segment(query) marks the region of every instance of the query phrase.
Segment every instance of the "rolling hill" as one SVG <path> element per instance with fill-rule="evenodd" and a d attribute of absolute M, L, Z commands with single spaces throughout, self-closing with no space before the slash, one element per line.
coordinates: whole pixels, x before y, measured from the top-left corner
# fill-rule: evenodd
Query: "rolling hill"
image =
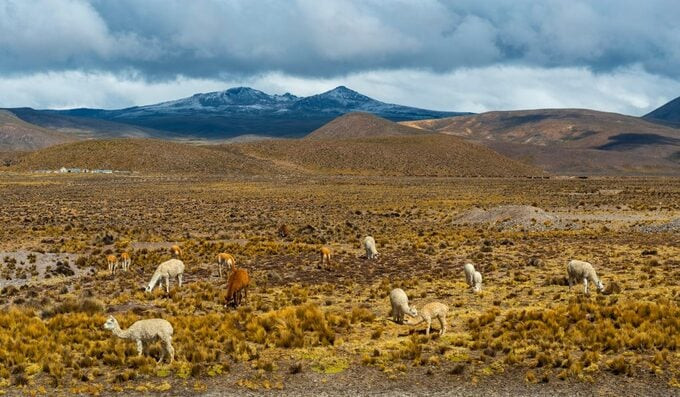
<path fill-rule="evenodd" d="M 545 109 L 523 111 L 491 112 L 453 118 L 404 122 L 404 125 L 457 136 L 482 144 L 514 159 L 531 163 L 552 173 L 565 174 L 573 173 L 598 174 L 680 174 L 680 130 L 634 117 L 611 113 L 580 109 Z"/>
<path fill-rule="evenodd" d="M 281 164 L 297 167 L 313 172 L 347 175 L 425 176 L 450 177 L 508 177 L 545 175 L 542 171 L 536 168 L 510 159 L 482 146 L 466 142 L 457 137 L 441 134 L 422 134 L 418 135 L 382 136 L 336 139 L 297 139 L 263 141 L 238 145 L 241 152 L 249 156 L 276 161 Z"/>
<path fill-rule="evenodd" d="M 381 102 L 341 86 L 324 93 L 307 97 L 298 97 L 290 94 L 272 95 L 246 87 L 239 87 L 217 92 L 197 94 L 190 97 L 162 103 L 114 110 L 94 109 L 47 110 L 13 109 L 19 117 L 45 127 L 93 131 L 95 133 L 106 133 L 103 137 L 120 136 L 151 136 L 161 138 L 227 139 L 246 134 L 274 137 L 301 137 L 341 115 L 352 112 L 367 112 L 395 121 L 427 119 L 454 116 L 463 113 L 434 111 Z M 131 126 L 124 129 L 121 125 Z"/>
<path fill-rule="evenodd" d="M 431 132 L 420 129 L 406 126 L 382 118 L 369 113 L 357 112 L 352 112 L 339 117 L 312 132 L 304 138 L 312 140 L 327 139 L 358 138 L 376 136 L 393 136 L 416 135 L 427 134 Z"/>
<path fill-rule="evenodd" d="M 274 173 L 274 169 L 269 162 L 245 156 L 228 145 L 218 150 L 210 146 L 205 147 L 152 139 L 116 139 L 112 140 L 90 140 L 53 146 L 27 154 L 19 159 L 12 169 L 22 171 L 49 169 L 56 170 L 63 166 L 69 168 L 106 169 L 152 173 L 210 174 L 258 175 Z"/>
<path fill-rule="evenodd" d="M 507 158 L 486 148 L 465 142 L 457 137 L 441 134 L 421 134 L 400 136 L 382 136 L 342 139 L 315 140 L 311 139 L 277 139 L 255 142 L 202 146 L 148 139 L 90 140 L 58 145 L 32 152 L 21 157 L 9 169 L 16 171 L 32 171 L 46 169 L 57 169 L 63 166 L 69 168 L 108 169 L 146 173 L 252 176 L 257 175 L 277 175 L 294 173 L 311 174 L 413 176 L 459 176 L 504 177 L 544 175 L 542 171 Z"/>
<path fill-rule="evenodd" d="M 76 140 L 73 136 L 63 133 L 43 128 L 24 121 L 9 111 L 0 110 L 0 151 L 28 151 L 42 148 L 57 144 Z"/>

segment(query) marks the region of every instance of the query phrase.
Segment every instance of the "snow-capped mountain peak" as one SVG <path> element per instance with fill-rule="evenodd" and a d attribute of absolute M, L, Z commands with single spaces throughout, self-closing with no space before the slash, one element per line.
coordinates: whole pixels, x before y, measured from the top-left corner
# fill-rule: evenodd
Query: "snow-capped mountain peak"
<path fill-rule="evenodd" d="M 299 136 L 309 132 L 340 115 L 352 112 L 368 112 L 394 121 L 426 119 L 456 115 L 456 113 L 435 111 L 415 108 L 382 102 L 361 94 L 344 86 L 340 86 L 320 94 L 305 97 L 298 97 L 289 93 L 271 95 L 249 87 L 236 87 L 221 91 L 196 94 L 185 98 L 151 105 L 112 110 L 93 109 L 60 111 L 60 113 L 77 115 L 115 121 L 148 128 L 185 134 L 194 133 L 200 136 L 221 137 L 243 134 L 255 134 L 275 136 Z"/>

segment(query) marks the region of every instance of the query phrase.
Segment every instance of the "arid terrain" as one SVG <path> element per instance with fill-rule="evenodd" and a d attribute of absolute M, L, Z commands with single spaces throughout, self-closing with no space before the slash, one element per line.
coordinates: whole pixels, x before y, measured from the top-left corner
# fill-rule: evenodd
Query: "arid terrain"
<path fill-rule="evenodd" d="M 174 174 L 88 175 L 47 175 L 12 172 L 0 174 L 0 394 L 92 395 L 163 393 L 170 395 L 324 394 L 465 395 L 680 395 L 680 181 L 676 178 L 462 178 L 302 175 L 297 173 L 243 177 Z M 138 358 L 134 342 L 117 338 L 101 327 L 111 313 L 124 329 L 140 318 L 164 317 L 174 326 L 175 363 L 156 364 L 161 344 L 153 344 Z M 440 338 L 438 321 L 433 321 L 434 333 L 426 337 L 424 325 L 395 324 L 390 317 L 389 291 L 401 287 L 416 308 L 435 300 L 449 305 L 448 332 Z M 225 279 L 217 277 L 216 254 L 227 251 L 250 273 L 252 284 L 244 305 L 225 309 Z M 172 280 L 171 290 L 143 291 L 158 263 L 170 257 L 169 246 L 179 243 L 186 268 L 182 289 Z M 591 261 L 607 289 L 584 296 L 582 284 L 568 289 L 565 270 L 569 258 Z M 464 281 L 462 265 L 471 260 L 484 276 L 482 293 L 473 293 Z M 126 251 L 132 255 L 131 271 L 109 274 L 104 257 Z M 367 261 L 359 241 L 368 234 L 375 237 L 380 257 Z M 334 250 L 331 265 L 322 267 L 318 250 L 323 244 Z M 287 237 L 277 234 L 281 225 L 288 225 Z"/>
<path fill-rule="evenodd" d="M 609 175 L 677 175 L 680 170 L 680 133 L 676 125 L 671 123 L 660 124 L 659 120 L 584 109 L 539 109 L 514 111 L 493 111 L 480 114 L 429 120 L 407 121 L 401 124 L 431 131 L 454 135 L 486 146 L 508 157 L 534 165 L 551 173 L 564 174 Z M 672 106 L 673 102 L 664 106 Z"/>

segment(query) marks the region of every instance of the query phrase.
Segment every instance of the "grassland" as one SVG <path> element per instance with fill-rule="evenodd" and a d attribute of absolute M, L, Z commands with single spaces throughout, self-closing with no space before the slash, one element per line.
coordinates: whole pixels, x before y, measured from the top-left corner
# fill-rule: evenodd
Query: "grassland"
<path fill-rule="evenodd" d="M 201 177 L 3 174 L 0 178 L 0 280 L 0 394 L 99 394 L 163 392 L 175 395 L 208 392 L 330 393 L 397 391 L 420 393 L 449 391 L 462 394 L 537 393 L 548 395 L 586 393 L 601 390 L 662 395 L 678 394 L 680 383 L 680 236 L 677 230 L 649 233 L 648 224 L 663 224 L 680 217 L 680 182 L 676 179 L 496 179 L 337 177 L 295 177 L 251 180 Z M 175 326 L 176 363 L 155 365 L 161 347 L 154 343 L 144 357 L 137 357 L 134 343 L 117 339 L 101 328 L 108 314 L 114 314 L 124 328 L 140 318 L 164 317 Z M 424 328 L 394 324 L 389 318 L 388 292 L 395 286 L 404 289 L 415 307 L 436 299 L 450 305 L 449 330 L 443 337 L 424 335 Z M 507 204 L 537 206 L 563 219 L 559 226 L 526 224 L 513 228 L 453 223 L 458 215 L 476 206 L 488 208 Z M 221 251 L 232 253 L 254 280 L 247 303 L 238 309 L 224 309 L 225 280 L 218 278 L 214 257 Z M 141 289 L 173 242 L 182 245 L 186 266 L 185 287 L 146 294 Z M 582 288 L 567 289 L 564 268 L 570 257 L 591 260 L 605 284 L 619 287 L 618 293 L 583 295 Z M 125 251 L 132 252 L 132 271 L 112 276 L 105 271 L 104 255 Z M 471 259 L 484 274 L 484 291 L 475 295 L 466 288 L 461 266 Z M 374 263 L 364 259 L 358 242 L 366 233 L 375 236 L 381 256 Z M 329 268 L 321 268 L 318 251 L 321 244 L 332 247 L 335 259 Z M 292 234 L 282 239 L 276 232 L 285 223 Z M 53 263 L 60 254 L 65 264 Z"/>

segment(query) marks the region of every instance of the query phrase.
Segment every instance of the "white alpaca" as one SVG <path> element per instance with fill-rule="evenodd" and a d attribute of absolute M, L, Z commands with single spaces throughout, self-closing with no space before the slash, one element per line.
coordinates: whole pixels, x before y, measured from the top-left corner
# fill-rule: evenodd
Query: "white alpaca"
<path fill-rule="evenodd" d="M 429 335 L 431 327 L 432 320 L 436 318 L 440 324 L 440 330 L 439 335 L 443 335 L 446 331 L 446 317 L 448 313 L 448 306 L 439 302 L 432 302 L 423 306 L 423 307 L 417 314 L 415 322 L 410 322 L 409 325 L 416 325 L 426 321 L 427 325 L 426 335 Z"/>
<path fill-rule="evenodd" d="M 466 263 L 464 266 L 464 273 L 468 286 L 472 288 L 474 287 L 474 274 L 476 270 L 475 269 L 474 265 L 471 263 Z"/>
<path fill-rule="evenodd" d="M 378 257 L 378 253 L 376 247 L 375 241 L 373 237 L 371 236 L 366 236 L 364 240 L 363 239 L 363 244 L 366 251 L 366 255 L 367 259 L 374 259 Z"/>
<path fill-rule="evenodd" d="M 125 330 L 121 329 L 117 321 L 113 316 L 109 316 L 103 327 L 105 330 L 111 330 L 114 335 L 123 339 L 131 339 L 136 341 L 138 354 L 140 357 L 143 353 L 143 342 L 149 342 L 159 338 L 162 343 L 161 355 L 158 363 L 162 362 L 165 357 L 166 353 L 170 356 L 170 364 L 174 359 L 174 355 L 175 351 L 171 343 L 173 332 L 173 327 L 169 322 L 163 319 L 150 319 L 140 320 L 134 323 Z"/>
<path fill-rule="evenodd" d="M 391 291 L 390 296 L 390 300 L 392 308 L 391 316 L 396 323 L 403 324 L 404 314 L 414 317 L 418 314 L 416 308 L 410 308 L 408 302 L 407 296 L 403 290 L 399 288 L 396 288 Z"/>
<path fill-rule="evenodd" d="M 588 283 L 589 281 L 596 285 L 597 289 L 601 292 L 604 291 L 604 286 L 598 277 L 592 265 L 588 262 L 577 260 L 569 260 L 567 267 L 568 280 L 570 289 L 574 282 L 578 283 L 578 282 L 583 279 L 585 295 L 589 293 L 588 288 Z"/>
<path fill-rule="evenodd" d="M 166 292 L 169 293 L 170 278 L 177 277 L 180 289 L 181 287 L 184 268 L 184 265 L 182 261 L 177 259 L 171 259 L 162 263 L 158 266 L 146 288 L 147 293 L 148 292 L 152 291 L 161 278 L 165 279 L 166 288 Z M 160 283 L 162 288 L 162 280 Z"/>
<path fill-rule="evenodd" d="M 476 271 L 474 272 L 473 281 L 473 291 L 476 292 L 480 292 L 482 288 L 482 276 L 480 272 Z"/>

